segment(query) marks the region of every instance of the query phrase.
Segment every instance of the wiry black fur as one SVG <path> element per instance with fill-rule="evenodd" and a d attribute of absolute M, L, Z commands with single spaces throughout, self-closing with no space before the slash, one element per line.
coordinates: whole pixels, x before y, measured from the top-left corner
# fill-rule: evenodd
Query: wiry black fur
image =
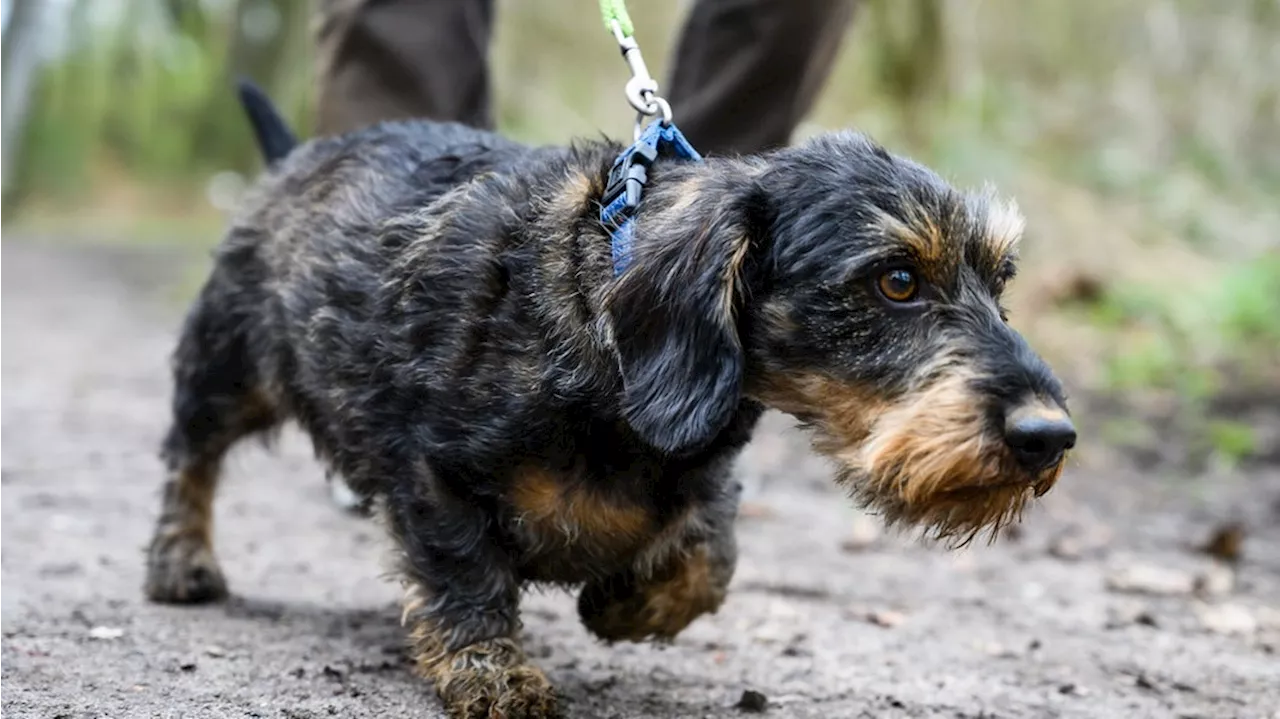
<path fill-rule="evenodd" d="M 553 544 L 534 536 L 510 496 L 531 465 L 559 478 L 565 489 L 646 518 L 674 551 L 700 543 L 730 547 L 737 494 L 729 468 L 764 410 L 761 379 L 816 372 L 893 398 L 917 382 L 916 368 L 946 348 L 981 359 L 994 412 L 1011 398 L 1038 393 L 1063 402 L 1056 380 L 1000 317 L 996 302 L 1012 260 L 985 245 L 978 200 L 958 194 L 925 168 L 892 156 L 857 135 L 840 134 L 750 160 L 709 158 L 705 164 L 658 163 L 638 217 L 634 261 L 622 278 L 613 278 L 609 238 L 596 219 L 604 180 L 620 146 L 605 142 L 563 147 L 529 147 L 459 125 L 424 122 L 390 123 L 293 147 L 287 128 L 249 92 L 246 102 L 270 168 L 217 252 L 215 267 L 188 317 L 175 358 L 174 424 L 164 451 L 174 473 L 219 456 L 235 439 L 293 418 L 309 432 L 319 454 L 362 495 L 381 498 L 409 580 L 422 588 L 421 615 L 438 624 L 451 651 L 515 632 L 520 584 L 533 580 L 602 586 L 612 578 L 644 576 L 643 565 L 669 557 L 648 543 L 612 545 L 610 536 Z M 881 214 L 907 221 L 923 207 L 960 249 L 938 258 L 918 257 L 874 229 Z M 872 291 L 878 269 L 903 261 L 925 266 L 933 305 L 913 308 L 889 306 Z M 153 549 L 152 574 L 164 574 L 166 557 Z"/>

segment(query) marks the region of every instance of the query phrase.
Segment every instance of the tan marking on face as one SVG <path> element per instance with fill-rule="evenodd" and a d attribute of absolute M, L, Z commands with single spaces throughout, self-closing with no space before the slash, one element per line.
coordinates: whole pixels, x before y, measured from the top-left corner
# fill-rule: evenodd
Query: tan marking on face
<path fill-rule="evenodd" d="M 877 418 L 866 441 L 847 456 L 840 457 L 859 477 L 854 494 L 865 504 L 880 508 L 888 522 L 922 526 L 935 537 L 948 539 L 959 545 L 968 542 L 985 529 L 994 537 L 1000 528 L 1018 519 L 1027 502 L 1049 490 L 1061 472 L 1061 465 L 1032 477 L 1019 468 L 1000 438 L 990 436 L 980 398 L 970 388 L 974 375 L 963 367 L 951 369 Z"/>
<path fill-rule="evenodd" d="M 947 246 L 947 239 L 937 217 L 918 204 L 909 204 L 906 209 L 906 217 L 899 219 L 877 209 L 875 227 L 883 235 L 898 242 L 909 250 L 915 259 L 916 267 L 927 277 L 935 281 L 946 275 L 946 266 L 950 257 Z"/>
<path fill-rule="evenodd" d="M 1067 413 L 1060 408 L 1041 400 L 1037 400 L 1021 405 L 1007 415 L 1006 423 L 1011 424 L 1028 419 L 1036 418 L 1048 422 L 1058 422 L 1069 419 Z"/>
<path fill-rule="evenodd" d="M 949 368 L 918 389 L 898 398 L 885 399 L 870 387 L 862 387 L 815 375 L 779 376 L 751 380 L 751 395 L 773 408 L 812 421 L 814 449 L 840 463 L 840 480 L 848 484 L 860 504 L 880 510 L 887 523 L 919 526 L 932 536 L 965 544 L 985 529 L 993 532 L 1018 519 L 1027 502 L 1051 489 L 1063 469 L 1061 464 L 1032 477 L 1019 467 L 1001 440 L 989 433 L 981 399 L 969 388 L 974 375 L 964 368 Z M 922 376 L 934 376 L 927 369 Z"/>
<path fill-rule="evenodd" d="M 872 423 L 885 404 L 872 387 L 861 387 L 818 374 L 798 373 L 754 377 L 749 381 L 748 394 L 771 408 L 799 417 L 812 418 L 821 426 L 822 432 L 815 442 L 831 448 L 831 443 L 847 446 L 855 445 L 865 439 Z"/>
<path fill-rule="evenodd" d="M 1011 198 L 1003 198 L 996 195 L 992 189 L 988 191 L 985 221 L 983 225 L 985 238 L 995 252 L 995 256 L 1000 257 L 1016 250 L 1025 230 L 1025 219 L 1018 207 L 1016 201 Z"/>

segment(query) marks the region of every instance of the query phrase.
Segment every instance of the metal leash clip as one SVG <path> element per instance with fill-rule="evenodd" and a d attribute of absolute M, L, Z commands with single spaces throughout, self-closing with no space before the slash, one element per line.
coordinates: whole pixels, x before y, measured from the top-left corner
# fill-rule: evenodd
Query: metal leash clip
<path fill-rule="evenodd" d="M 668 102 L 657 94 L 659 84 L 650 74 L 645 63 L 636 40 L 625 35 L 617 19 L 610 19 L 610 28 L 632 73 L 631 79 L 626 83 L 624 91 L 628 101 L 638 111 L 634 131 L 634 139 L 639 139 L 643 129 L 643 121 L 645 117 L 661 115 L 664 127 L 672 123 L 672 111 Z"/>

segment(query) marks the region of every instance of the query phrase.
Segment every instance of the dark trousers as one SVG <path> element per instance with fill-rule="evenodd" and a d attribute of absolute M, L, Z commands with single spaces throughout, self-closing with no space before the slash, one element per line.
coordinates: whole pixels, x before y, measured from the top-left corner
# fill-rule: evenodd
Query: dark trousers
<path fill-rule="evenodd" d="M 672 76 L 659 89 L 674 107 L 680 129 L 701 152 L 718 154 L 751 153 L 783 146 L 812 106 L 828 75 L 850 20 L 855 0 L 695 0 L 676 46 Z M 329 135 L 381 120 L 415 117 L 458 121 L 486 129 L 494 127 L 487 54 L 493 19 L 493 0 L 324 0 L 319 35 L 320 82 L 318 132 Z M 598 13 L 595 0 L 574 0 L 582 12 Z M 619 62 L 619 82 L 625 82 L 625 66 L 612 55 L 607 60 Z"/>

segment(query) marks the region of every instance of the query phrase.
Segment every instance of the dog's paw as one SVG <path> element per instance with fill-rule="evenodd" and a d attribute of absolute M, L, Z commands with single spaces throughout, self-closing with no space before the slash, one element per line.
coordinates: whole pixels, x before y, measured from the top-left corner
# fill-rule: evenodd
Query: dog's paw
<path fill-rule="evenodd" d="M 553 687 L 540 670 L 530 665 L 516 665 L 494 673 L 471 676 L 465 681 L 466 691 L 453 691 L 445 700 L 447 709 L 452 719 L 557 719 L 562 716 Z"/>
<path fill-rule="evenodd" d="M 453 652 L 443 651 L 439 642 L 426 642 L 422 647 L 427 650 L 417 659 L 419 672 L 432 681 L 451 719 L 558 719 L 562 716 L 554 689 L 542 671 L 528 662 L 516 643 L 508 638 L 481 642 Z"/>
<path fill-rule="evenodd" d="M 582 623 L 592 634 L 608 643 L 656 641 L 660 643 L 670 641 L 701 613 L 702 609 L 674 603 L 639 589 L 633 594 L 622 596 L 608 596 L 597 587 L 589 585 L 579 597 L 578 610 Z"/>
<path fill-rule="evenodd" d="M 228 592 L 225 579 L 211 550 L 206 544 L 188 536 L 169 537 L 158 535 L 148 550 L 145 590 L 147 596 L 153 601 L 167 603 L 202 603 L 215 601 L 226 597 Z"/>
<path fill-rule="evenodd" d="M 677 567 L 663 577 L 640 583 L 630 576 L 624 581 L 609 581 L 587 584 L 579 595 L 578 612 L 583 625 L 596 636 L 610 643 L 620 641 L 634 642 L 653 641 L 661 643 L 671 641 L 699 616 L 715 612 L 726 597 L 724 583 L 712 579 L 714 573 L 708 570 L 705 553 L 698 553 L 689 561 Z"/>

